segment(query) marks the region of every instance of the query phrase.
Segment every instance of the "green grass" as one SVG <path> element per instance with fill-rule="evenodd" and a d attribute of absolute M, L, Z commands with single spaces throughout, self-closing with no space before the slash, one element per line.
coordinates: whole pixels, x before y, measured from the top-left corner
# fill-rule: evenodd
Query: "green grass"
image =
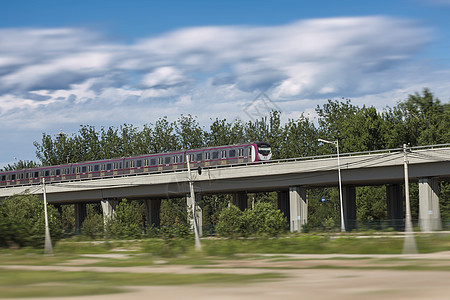
<path fill-rule="evenodd" d="M 276 280 L 284 277 L 279 274 L 269 273 L 253 275 L 205 274 L 157 274 L 147 273 L 143 274 L 127 273 L 68 272 L 54 271 L 35 271 L 13 270 L 2 270 L 0 273 L 0 298 L 44 297 L 60 297 L 116 293 L 125 291 L 124 287 L 131 286 L 177 285 L 200 284 L 243 284 L 268 280 Z"/>

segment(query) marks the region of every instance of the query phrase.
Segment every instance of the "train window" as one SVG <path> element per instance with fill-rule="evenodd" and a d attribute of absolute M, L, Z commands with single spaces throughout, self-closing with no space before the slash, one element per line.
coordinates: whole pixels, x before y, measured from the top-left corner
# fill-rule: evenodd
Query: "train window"
<path fill-rule="evenodd" d="M 189 162 L 193 162 L 194 160 L 194 154 L 189 154 Z"/>
<path fill-rule="evenodd" d="M 81 172 L 84 173 L 88 172 L 87 171 L 87 166 L 82 166 L 81 168 Z"/>
<path fill-rule="evenodd" d="M 29 179 L 30 173 L 26 173 L 25 176 L 26 179 Z"/>
<path fill-rule="evenodd" d="M 19 179 L 23 180 L 24 178 L 24 173 L 20 173 L 19 175 Z"/>
<path fill-rule="evenodd" d="M 214 159 L 218 159 L 219 155 L 219 152 L 218 151 L 214 151 L 212 154 L 212 158 Z"/>
<path fill-rule="evenodd" d="M 244 155 L 244 149 L 243 148 L 239 148 L 238 151 L 238 156 L 241 157 Z"/>
<path fill-rule="evenodd" d="M 236 151 L 237 150 L 233 149 L 229 151 L 229 157 L 236 157 Z"/>
<path fill-rule="evenodd" d="M 222 160 L 224 158 L 226 158 L 226 150 L 222 150 L 221 152 L 221 156 Z"/>
<path fill-rule="evenodd" d="M 163 164 L 163 157 L 159 157 L 158 159 L 158 163 L 159 165 Z"/>
<path fill-rule="evenodd" d="M 252 147 L 249 147 L 248 151 L 248 155 L 251 156 L 252 154 Z"/>
<path fill-rule="evenodd" d="M 125 162 L 125 167 L 126 169 L 130 168 L 130 162 L 128 161 Z"/>
<path fill-rule="evenodd" d="M 93 171 L 96 172 L 98 172 L 100 169 L 100 165 L 94 165 Z"/>
<path fill-rule="evenodd" d="M 55 175 L 58 176 L 62 175 L 61 174 L 61 169 L 56 169 L 55 171 Z"/>
<path fill-rule="evenodd" d="M 136 167 L 142 167 L 142 160 L 137 160 L 136 163 Z"/>
<path fill-rule="evenodd" d="M 170 156 L 166 156 L 164 159 L 165 164 L 170 164 L 171 163 L 171 159 Z"/>
<path fill-rule="evenodd" d="M 50 171 L 49 170 L 45 170 L 44 173 L 44 177 L 49 177 L 50 173 Z"/>
<path fill-rule="evenodd" d="M 176 163 L 178 163 L 179 157 L 177 156 L 173 156 L 173 161 L 174 165 Z"/>
<path fill-rule="evenodd" d="M 38 178 L 39 176 L 39 172 L 37 171 L 35 172 L 34 173 L 34 178 Z"/>
<path fill-rule="evenodd" d="M 16 174 L 11 174 L 11 179 L 12 181 L 16 180 Z"/>
<path fill-rule="evenodd" d="M 196 161 L 202 161 L 202 153 L 197 153 L 196 157 Z"/>
<path fill-rule="evenodd" d="M 152 158 L 150 161 L 150 165 L 152 166 L 156 165 L 156 158 Z"/>
<path fill-rule="evenodd" d="M 136 166 L 136 161 L 130 161 L 130 165 L 132 169 L 133 168 Z"/>
<path fill-rule="evenodd" d="M 2 175 L 1 177 L 1 181 L 6 181 L 6 175 Z"/>
<path fill-rule="evenodd" d="M 108 171 L 112 169 L 112 164 L 111 163 L 107 163 L 106 166 L 106 170 L 108 170 Z"/>
<path fill-rule="evenodd" d="M 211 153 L 210 152 L 206 152 L 205 155 L 205 160 L 210 160 L 211 158 Z"/>

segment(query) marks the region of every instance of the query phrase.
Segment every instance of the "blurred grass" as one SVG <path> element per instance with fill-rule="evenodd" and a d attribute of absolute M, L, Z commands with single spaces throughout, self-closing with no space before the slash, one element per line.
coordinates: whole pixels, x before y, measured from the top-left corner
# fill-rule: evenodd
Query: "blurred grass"
<path fill-rule="evenodd" d="M 93 295 L 123 292 L 125 287 L 131 286 L 174 285 L 201 284 L 243 284 L 265 280 L 274 280 L 283 278 L 283 275 L 271 273 L 253 275 L 223 274 L 157 274 L 147 273 L 143 274 L 127 273 L 72 272 L 49 271 L 3 270 L 0 273 L 0 298 L 43 297 L 61 297 L 87 295 Z"/>

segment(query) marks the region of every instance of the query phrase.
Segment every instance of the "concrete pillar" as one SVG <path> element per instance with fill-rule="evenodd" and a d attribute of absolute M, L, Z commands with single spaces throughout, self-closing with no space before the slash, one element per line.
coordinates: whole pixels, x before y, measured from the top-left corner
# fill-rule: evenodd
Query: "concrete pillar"
<path fill-rule="evenodd" d="M 419 178 L 419 224 L 421 231 L 428 231 L 441 230 L 442 226 L 440 214 L 439 201 L 438 193 L 439 187 L 437 179 L 433 178 Z"/>
<path fill-rule="evenodd" d="M 83 223 L 86 217 L 87 212 L 86 211 L 86 203 L 76 203 L 75 205 L 74 203 L 75 213 L 75 233 L 78 234 L 81 232 L 82 223 Z"/>
<path fill-rule="evenodd" d="M 342 189 L 343 205 L 344 223 L 346 232 L 356 228 L 356 187 L 354 186 L 343 186 Z"/>
<path fill-rule="evenodd" d="M 298 186 L 294 186 L 289 188 L 289 197 L 290 219 L 290 232 L 301 232 L 302 226 L 307 223 L 307 209 L 306 188 Z"/>
<path fill-rule="evenodd" d="M 118 203 L 118 200 L 114 199 L 103 199 L 101 202 L 101 206 L 102 206 L 104 222 L 105 222 L 105 224 L 108 219 L 113 217 L 114 215 L 115 210 Z"/>
<path fill-rule="evenodd" d="M 386 194 L 387 214 L 387 218 L 390 224 L 390 226 L 396 230 L 402 230 L 404 226 L 403 224 L 404 214 L 403 201 L 404 203 L 403 191 L 402 186 L 398 184 L 391 184 L 386 186 Z"/>
<path fill-rule="evenodd" d="M 236 193 L 232 194 L 232 201 L 231 203 L 236 206 L 242 211 L 244 211 L 248 206 L 248 197 L 247 193 L 243 192 L 238 192 L 240 193 Z"/>
<path fill-rule="evenodd" d="M 289 196 L 289 192 L 287 191 L 279 191 L 277 194 L 278 205 L 278 209 L 282 212 L 290 224 L 290 217 Z"/>
<path fill-rule="evenodd" d="M 160 225 L 160 213 L 161 201 L 160 199 L 152 200 L 154 199 L 150 200 L 146 200 L 144 201 L 146 206 L 146 212 L 147 226 L 151 227 L 151 226 L 155 227 L 159 227 Z"/>
<path fill-rule="evenodd" d="M 202 210 L 199 204 L 200 203 L 202 199 L 202 195 L 198 193 L 195 193 L 195 200 L 189 193 L 186 198 L 187 200 L 188 218 L 190 222 L 192 230 L 194 230 L 194 203 L 196 203 L 196 214 L 197 224 L 199 231 L 199 236 L 202 236 Z"/>

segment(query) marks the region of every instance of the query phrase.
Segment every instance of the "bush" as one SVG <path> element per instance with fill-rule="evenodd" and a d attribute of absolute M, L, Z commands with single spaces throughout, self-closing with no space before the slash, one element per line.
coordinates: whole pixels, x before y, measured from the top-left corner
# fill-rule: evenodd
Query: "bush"
<path fill-rule="evenodd" d="M 243 230 L 243 212 L 238 208 L 234 205 L 230 205 L 230 206 L 224 209 L 219 216 L 219 219 L 216 230 L 220 235 L 234 237 L 239 235 Z"/>
<path fill-rule="evenodd" d="M 103 236 L 105 231 L 104 226 L 104 221 L 102 216 L 98 214 L 92 214 L 87 216 L 83 223 L 81 227 L 81 233 L 85 236 L 93 239 L 99 237 Z"/>
<path fill-rule="evenodd" d="M 26 194 L 24 195 L 15 195 L 7 198 L 0 204 L 0 246 L 17 247 L 34 247 L 38 248 L 44 246 L 45 236 L 45 224 L 44 203 L 35 195 Z M 52 205 L 47 205 L 49 228 L 53 244 L 62 237 L 62 233 L 60 218 L 58 210 Z"/>
<path fill-rule="evenodd" d="M 217 232 L 221 235 L 231 237 L 241 236 L 262 235 L 276 236 L 285 231 L 287 227 L 287 222 L 280 210 L 276 209 L 269 203 L 258 202 L 253 210 L 246 209 L 244 212 L 240 211 L 237 207 L 233 205 L 223 210 L 219 217 L 219 222 L 217 226 Z"/>
<path fill-rule="evenodd" d="M 138 225 L 142 223 L 142 212 L 140 207 L 134 203 L 128 203 L 126 199 L 123 199 L 117 206 L 114 215 L 106 221 L 106 228 L 107 236 L 112 238 L 127 239 L 133 239 L 141 237 L 143 229 Z"/>

